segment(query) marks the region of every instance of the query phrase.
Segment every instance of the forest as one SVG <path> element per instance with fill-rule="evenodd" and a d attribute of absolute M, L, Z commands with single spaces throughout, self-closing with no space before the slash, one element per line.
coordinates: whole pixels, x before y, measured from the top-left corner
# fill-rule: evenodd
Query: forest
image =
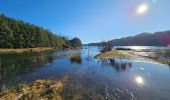
<path fill-rule="evenodd" d="M 66 36 L 62 36 L 56 35 L 51 32 L 50 31 L 32 24 L 24 22 L 24 21 L 13 19 L 15 18 L 10 18 L 2 14 L 0 14 L 0 48 L 27 48 L 44 47 L 53 47 L 57 49 L 62 49 L 76 47 L 80 47 L 82 44 L 80 39 L 76 37 L 70 40 Z M 71 45 L 73 44 L 72 41 L 75 42 L 79 42 L 74 44 L 79 44 L 77 45 Z"/>

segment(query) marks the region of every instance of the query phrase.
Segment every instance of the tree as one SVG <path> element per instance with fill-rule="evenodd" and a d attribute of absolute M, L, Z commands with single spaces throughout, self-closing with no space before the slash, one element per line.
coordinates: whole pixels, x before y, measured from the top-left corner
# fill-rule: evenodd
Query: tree
<path fill-rule="evenodd" d="M 99 48 L 102 53 L 109 51 L 111 51 L 113 47 L 112 43 L 111 42 L 107 42 L 103 41 L 102 43 L 101 41 L 101 44 Z"/>
<path fill-rule="evenodd" d="M 71 46 L 75 48 L 77 47 L 81 47 L 82 45 L 82 43 L 80 39 L 76 37 L 71 40 L 70 41 Z"/>
<path fill-rule="evenodd" d="M 13 40 L 12 36 L 13 38 L 13 34 L 9 27 L 6 25 L 0 25 L 0 47 L 3 48 L 8 48 L 13 47 L 12 43 L 13 41 L 11 40 Z"/>
<path fill-rule="evenodd" d="M 58 49 L 62 49 L 69 48 L 72 46 L 76 47 L 80 47 L 82 44 L 81 45 L 81 41 L 79 38 L 75 38 L 71 40 L 72 44 L 71 46 L 70 41 L 67 37 L 63 36 L 59 36 L 55 35 L 51 32 L 47 30 L 32 24 L 26 23 L 25 22 L 16 20 L 12 18 L 9 18 L 4 15 L 0 14 L 0 48 L 26 48 L 43 47 L 54 47 Z"/>

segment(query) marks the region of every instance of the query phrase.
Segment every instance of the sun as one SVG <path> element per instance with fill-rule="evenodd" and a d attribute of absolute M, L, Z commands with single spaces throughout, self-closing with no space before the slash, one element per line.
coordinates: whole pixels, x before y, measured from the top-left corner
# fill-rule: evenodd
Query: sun
<path fill-rule="evenodd" d="M 143 83 L 143 78 L 139 76 L 138 75 L 135 79 L 138 84 L 143 84 L 144 82 Z"/>
<path fill-rule="evenodd" d="M 143 4 L 139 6 L 138 5 L 137 12 L 139 14 L 143 14 L 148 11 L 148 5 L 147 4 Z"/>

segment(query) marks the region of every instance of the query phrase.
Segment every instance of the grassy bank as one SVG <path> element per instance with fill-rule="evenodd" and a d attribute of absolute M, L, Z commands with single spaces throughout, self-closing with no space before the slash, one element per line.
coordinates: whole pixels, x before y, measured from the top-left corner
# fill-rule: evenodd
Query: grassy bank
<path fill-rule="evenodd" d="M 121 50 L 114 50 L 104 53 L 99 54 L 94 57 L 98 59 L 113 58 L 123 58 L 132 59 L 139 60 L 148 61 L 155 62 L 168 65 L 170 66 L 170 61 L 165 59 L 159 58 L 160 57 L 156 58 L 153 58 L 141 56 L 133 54 L 127 51 Z"/>
<path fill-rule="evenodd" d="M 109 52 L 99 54 L 94 57 L 98 59 L 111 58 L 126 58 L 126 55 L 122 54 L 119 50 L 114 50 L 110 51 L 107 51 Z"/>
<path fill-rule="evenodd" d="M 17 53 L 30 52 L 38 52 L 49 51 L 56 50 L 54 48 L 50 48 L 49 46 L 49 48 L 43 47 L 41 48 L 25 48 L 11 49 L 6 49 L 0 48 L 0 53 Z"/>

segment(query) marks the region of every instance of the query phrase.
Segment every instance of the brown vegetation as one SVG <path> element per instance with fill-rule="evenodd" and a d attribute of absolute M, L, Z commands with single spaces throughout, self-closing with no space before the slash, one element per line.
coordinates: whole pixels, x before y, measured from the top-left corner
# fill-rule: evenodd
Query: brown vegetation
<path fill-rule="evenodd" d="M 94 57 L 100 59 L 107 58 L 126 58 L 126 56 L 121 53 L 117 50 L 113 50 L 111 51 L 107 51 L 109 52 L 99 54 Z"/>
<path fill-rule="evenodd" d="M 22 100 L 49 100 L 50 99 L 55 100 L 62 100 L 61 94 L 63 87 L 63 83 L 60 81 L 43 80 L 39 80 L 35 81 L 32 85 L 25 85 L 27 84 L 20 85 L 18 89 L 10 89 L 6 90 L 2 93 L 0 95 L 0 100 L 19 100 L 17 99 Z"/>
<path fill-rule="evenodd" d="M 94 57 L 98 59 L 113 58 L 123 58 L 132 59 L 139 60 L 148 61 L 155 62 L 168 65 L 170 66 L 170 61 L 165 59 L 159 58 L 155 58 L 145 57 L 133 54 L 127 51 L 121 50 L 114 50 L 104 53 L 99 54 Z"/>
<path fill-rule="evenodd" d="M 0 51 L 0 53 L 17 53 L 30 52 L 37 52 L 50 51 L 55 50 L 52 48 L 25 48 L 11 49 L 7 49 L 1 48 Z"/>

